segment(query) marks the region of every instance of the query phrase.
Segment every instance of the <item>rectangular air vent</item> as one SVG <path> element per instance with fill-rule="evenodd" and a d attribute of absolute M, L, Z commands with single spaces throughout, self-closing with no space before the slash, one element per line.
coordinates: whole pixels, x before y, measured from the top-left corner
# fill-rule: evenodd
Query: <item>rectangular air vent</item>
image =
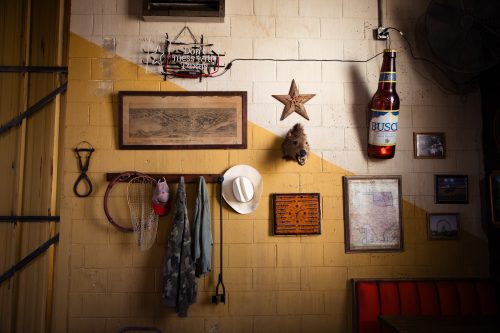
<path fill-rule="evenodd" d="M 203 22 L 224 22 L 225 0 L 143 0 L 143 19 L 146 21 L 170 21 Z"/>

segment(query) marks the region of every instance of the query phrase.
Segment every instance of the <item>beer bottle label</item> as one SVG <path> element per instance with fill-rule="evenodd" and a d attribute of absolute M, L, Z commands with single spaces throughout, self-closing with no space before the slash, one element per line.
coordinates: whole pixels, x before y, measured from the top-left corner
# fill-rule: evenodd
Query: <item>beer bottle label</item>
<path fill-rule="evenodd" d="M 396 139 L 398 124 L 398 120 L 399 110 L 376 110 L 372 109 L 372 114 L 370 123 L 369 134 L 369 144 L 379 146 L 392 146 L 396 145 Z"/>
<path fill-rule="evenodd" d="M 396 81 L 396 72 L 381 72 L 379 78 L 379 82 L 384 82 L 395 83 Z"/>

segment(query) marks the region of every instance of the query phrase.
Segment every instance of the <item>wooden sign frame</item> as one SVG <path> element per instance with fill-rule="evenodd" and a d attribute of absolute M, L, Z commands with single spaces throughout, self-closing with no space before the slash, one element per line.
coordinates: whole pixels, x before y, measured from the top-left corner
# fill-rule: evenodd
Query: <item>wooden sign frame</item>
<path fill-rule="evenodd" d="M 274 218 L 274 235 L 308 235 L 321 234 L 321 202 L 319 193 L 288 193 L 284 194 L 273 194 L 272 198 Z"/>

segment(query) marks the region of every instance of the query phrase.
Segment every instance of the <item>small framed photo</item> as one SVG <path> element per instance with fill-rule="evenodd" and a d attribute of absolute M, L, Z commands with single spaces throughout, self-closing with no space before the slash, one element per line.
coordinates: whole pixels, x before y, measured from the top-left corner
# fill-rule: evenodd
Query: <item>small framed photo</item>
<path fill-rule="evenodd" d="M 435 202 L 438 204 L 467 204 L 469 200 L 468 195 L 468 175 L 435 175 Z"/>
<path fill-rule="evenodd" d="M 414 133 L 414 157 L 418 159 L 420 158 L 425 159 L 443 159 L 446 157 L 445 134 L 441 132 L 428 132 L 424 133 Z"/>
<path fill-rule="evenodd" d="M 460 229 L 459 222 L 459 213 L 429 213 L 427 217 L 428 237 L 429 240 L 449 240 L 458 239 Z"/>
<path fill-rule="evenodd" d="M 489 181 L 490 199 L 491 213 L 492 223 L 500 227 L 500 171 L 494 171 L 490 174 Z"/>

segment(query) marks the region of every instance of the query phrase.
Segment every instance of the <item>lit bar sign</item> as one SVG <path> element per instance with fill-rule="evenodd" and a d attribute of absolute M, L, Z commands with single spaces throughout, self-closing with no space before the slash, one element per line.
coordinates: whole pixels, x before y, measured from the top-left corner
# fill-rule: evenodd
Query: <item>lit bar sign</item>
<path fill-rule="evenodd" d="M 212 50 L 213 44 L 203 43 L 203 34 L 199 42 L 194 36 L 189 27 L 185 26 L 173 40 L 170 40 L 167 33 L 164 42 L 156 44 L 149 39 L 143 42 L 147 42 L 147 47 L 141 50 L 146 55 L 142 59 L 142 63 L 147 66 L 161 66 L 159 71 L 164 77 L 164 79 L 176 77 L 187 78 L 196 78 L 201 80 L 204 77 L 214 77 L 223 73 L 218 71 L 226 66 L 221 63 L 221 57 L 226 55 Z M 185 42 L 179 41 L 179 37 L 184 31 L 188 32 L 191 38 L 190 42 Z"/>

